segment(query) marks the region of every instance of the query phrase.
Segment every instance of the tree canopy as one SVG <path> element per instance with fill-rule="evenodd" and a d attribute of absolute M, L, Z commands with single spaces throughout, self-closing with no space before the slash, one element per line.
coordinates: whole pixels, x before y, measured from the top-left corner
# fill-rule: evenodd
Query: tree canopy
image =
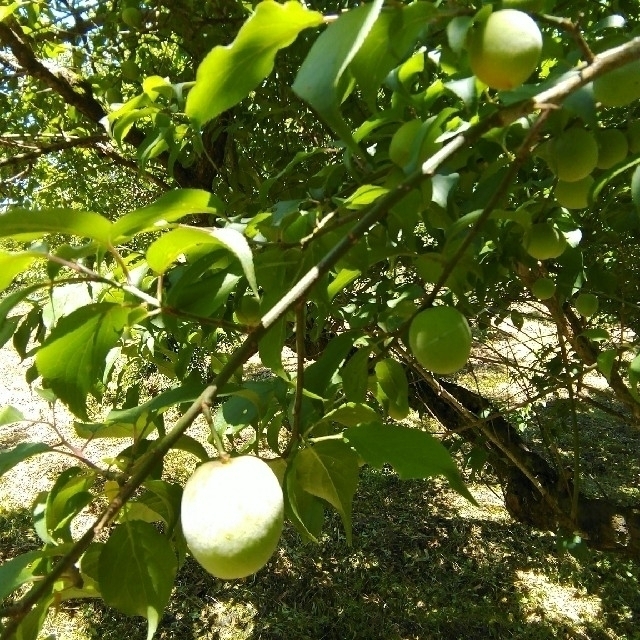
<path fill-rule="evenodd" d="M 587 402 L 608 410 L 618 428 L 640 428 L 640 300 L 637 241 L 640 228 L 640 6 L 634 1 L 567 2 L 548 0 L 369 2 L 109 1 L 23 0 L 0 8 L 0 105 L 4 114 L 0 138 L 0 289 L 0 338 L 34 361 L 25 371 L 27 380 L 75 415 L 74 431 L 81 438 L 128 438 L 127 446 L 109 468 L 78 456 L 34 506 L 35 528 L 44 546 L 0 566 L 0 598 L 29 583 L 28 593 L 0 610 L 6 622 L 2 638 L 35 638 L 49 607 L 69 598 L 96 596 L 128 614 L 147 616 L 152 637 L 188 548 L 180 527 L 181 487 L 162 478 L 162 459 L 174 447 L 208 461 L 204 445 L 184 432 L 202 413 L 221 456 L 252 453 L 268 458 L 282 485 L 286 519 L 308 540 L 318 539 L 327 507 L 339 512 L 350 541 L 352 505 L 361 464 L 390 465 L 401 478 L 442 477 L 471 500 L 451 452 L 464 447 L 474 471 L 489 470 L 499 479 L 512 517 L 557 532 L 562 541 L 640 557 L 640 502 L 591 492 L 582 470 L 583 439 L 577 407 Z M 471 375 L 487 364 L 505 369 L 524 389 L 524 400 L 501 404 L 451 376 L 462 368 Z M 550 327 L 550 337 L 529 354 L 491 348 L 507 321 L 515 340 L 527 341 L 522 327 L 532 317 Z M 558 420 L 539 421 L 541 447 L 533 447 L 516 424 L 550 396 L 564 399 Z M 70 449 L 64 439 L 56 446 L 30 441 L 0 452 L 0 474 L 35 455 Z M 436 417 L 448 432 L 445 440 L 401 422 L 413 410 Z M 87 533 L 74 540 L 70 523 L 88 503 L 107 504 Z M 170 388 L 146 397 L 144 377 L 156 370 L 171 380 Z M 256 354 L 269 377 L 244 375 L 243 366 Z M 0 425 L 29 419 L 13 408 L 4 409 Z M 294 371 L 282 364 L 285 345 L 297 353 Z M 168 409 L 178 409 L 180 418 L 165 420 Z M 521 42 L 530 48 L 514 57 Z"/>

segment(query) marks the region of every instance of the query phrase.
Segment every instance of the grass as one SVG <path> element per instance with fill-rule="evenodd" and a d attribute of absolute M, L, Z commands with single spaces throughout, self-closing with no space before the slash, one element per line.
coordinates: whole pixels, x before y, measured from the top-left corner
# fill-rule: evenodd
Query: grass
<path fill-rule="evenodd" d="M 401 481 L 391 472 L 365 469 L 354 507 L 354 546 L 347 547 L 338 517 L 328 514 L 324 536 L 320 545 L 303 544 L 292 528 L 286 528 L 280 548 L 273 560 L 254 577 L 227 583 L 210 577 L 191 559 L 183 565 L 157 635 L 159 639 L 227 640 L 296 638 L 308 640 L 361 638 L 410 639 L 516 638 L 536 640 L 562 638 L 598 640 L 640 638 L 640 609 L 639 566 L 617 557 L 599 554 L 582 563 L 569 556 L 557 556 L 553 536 L 511 522 L 488 490 L 475 487 L 476 496 L 490 507 L 476 509 L 437 482 Z M 45 630 L 59 640 L 113 639 L 144 640 L 147 625 L 143 619 L 126 617 L 97 602 L 66 603 Z M 23 510 L 0 515 L 0 555 L 4 559 L 38 546 L 36 538 L 29 535 L 29 514 Z"/>

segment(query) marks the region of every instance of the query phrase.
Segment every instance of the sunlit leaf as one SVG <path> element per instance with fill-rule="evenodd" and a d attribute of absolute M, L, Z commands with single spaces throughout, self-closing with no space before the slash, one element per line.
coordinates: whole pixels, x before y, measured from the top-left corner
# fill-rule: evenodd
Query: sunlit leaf
<path fill-rule="evenodd" d="M 108 244 L 110 238 L 111 222 L 102 216 L 93 212 L 74 209 L 51 209 L 33 210 L 13 208 L 0 215 L 0 237 L 11 237 L 19 240 L 34 239 L 50 233 L 68 234 L 93 239 L 103 244 Z"/>
<path fill-rule="evenodd" d="M 158 273 L 164 273 L 179 256 L 200 245 L 209 245 L 226 248 L 238 258 L 247 279 L 255 294 L 258 295 L 258 289 L 254 269 L 252 252 L 245 237 L 239 232 L 231 228 L 208 228 L 182 227 L 164 234 L 150 245 L 146 255 L 149 266 Z"/>
<path fill-rule="evenodd" d="M 351 515 L 353 498 L 358 484 L 359 468 L 359 463 L 357 454 L 343 442 L 336 440 L 329 440 L 320 442 L 299 452 L 296 457 L 297 467 L 297 477 L 301 487 L 307 492 L 326 501 L 336 509 L 341 517 L 345 531 L 347 542 L 351 544 Z"/>
<path fill-rule="evenodd" d="M 276 53 L 282 48 L 289 46 L 304 29 L 322 24 L 323 14 L 306 9 L 300 2 L 290 1 L 282 4 L 269 0 L 264 0 L 258 4 L 254 13 L 241 28 L 231 45 L 214 47 L 197 69 L 196 84 L 187 97 L 186 113 L 201 126 L 242 100 L 266 78 L 272 70 Z"/>
<path fill-rule="evenodd" d="M 321 34 L 312 47 L 301 67 L 292 88 L 297 95 L 315 109 L 356 155 L 365 156 L 354 140 L 349 127 L 340 112 L 340 105 L 350 90 L 351 74 L 347 72 L 347 68 L 364 42 L 380 13 L 385 0 L 375 0 L 370 3 L 350 10 L 344 13 Z"/>
<path fill-rule="evenodd" d="M 50 446 L 42 442 L 34 443 L 21 443 L 11 449 L 4 449 L 0 451 L 0 476 L 4 475 L 5 473 L 18 464 L 31 457 L 46 452 L 52 451 Z"/>
<path fill-rule="evenodd" d="M 451 487 L 471 501 L 475 501 L 462 481 L 457 468 L 448 451 L 436 438 L 424 431 L 395 424 L 365 424 L 345 431 L 345 437 L 367 463 L 376 468 L 381 468 L 385 464 L 391 464 L 401 479 L 425 478 L 442 474 L 448 480 Z"/>
<path fill-rule="evenodd" d="M 101 380 L 107 354 L 119 340 L 122 331 L 126 325 L 132 309 L 109 303 L 97 303 L 83 307 L 60 319 L 36 356 L 36 364 L 40 373 L 60 399 L 64 401 L 75 414 L 86 420 L 86 399 L 96 380 Z"/>
<path fill-rule="evenodd" d="M 199 189 L 175 189 L 164 194 L 151 204 L 123 215 L 113 225 L 111 232 L 112 241 L 115 245 L 123 242 L 139 233 L 160 228 L 168 223 L 174 222 L 188 215 L 197 214 L 206 214 L 219 215 L 224 209 L 224 203 L 210 192 Z"/>
<path fill-rule="evenodd" d="M 23 584 L 32 580 L 33 576 L 32 565 L 43 556 L 41 550 L 35 550 L 20 555 L 6 561 L 0 565 L 0 601 Z"/>

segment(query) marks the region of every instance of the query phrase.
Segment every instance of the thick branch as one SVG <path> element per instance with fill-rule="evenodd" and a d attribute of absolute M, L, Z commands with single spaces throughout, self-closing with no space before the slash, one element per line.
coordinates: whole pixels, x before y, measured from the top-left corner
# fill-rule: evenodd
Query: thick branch
<path fill-rule="evenodd" d="M 106 134 L 67 139 L 57 142 L 41 146 L 27 153 L 23 153 L 12 156 L 8 158 L 0 159 L 0 168 L 33 162 L 42 156 L 51 153 L 72 148 L 86 146 L 90 146 L 107 139 Z"/>
<path fill-rule="evenodd" d="M 12 21 L 14 28 L 10 28 L 7 22 L 0 22 L 0 41 L 10 48 L 20 66 L 31 76 L 38 79 L 61 96 L 67 103 L 73 106 L 81 113 L 91 120 L 97 123 L 105 114 L 101 105 L 93 96 L 88 88 L 83 85 L 80 78 L 66 69 L 51 70 L 37 59 L 25 35 L 16 23 Z"/>

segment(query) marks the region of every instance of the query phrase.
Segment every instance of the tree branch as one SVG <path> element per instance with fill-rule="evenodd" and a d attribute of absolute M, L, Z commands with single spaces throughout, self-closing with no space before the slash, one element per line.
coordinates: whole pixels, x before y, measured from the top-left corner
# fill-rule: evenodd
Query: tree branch
<path fill-rule="evenodd" d="M 90 146 L 108 139 L 105 133 L 90 136 L 74 138 L 70 138 L 38 147 L 32 151 L 18 154 L 8 158 L 0 159 L 0 168 L 13 166 L 25 163 L 30 163 L 47 154 L 76 147 Z M 0 144 L 2 144 L 3 140 L 0 140 Z"/>

